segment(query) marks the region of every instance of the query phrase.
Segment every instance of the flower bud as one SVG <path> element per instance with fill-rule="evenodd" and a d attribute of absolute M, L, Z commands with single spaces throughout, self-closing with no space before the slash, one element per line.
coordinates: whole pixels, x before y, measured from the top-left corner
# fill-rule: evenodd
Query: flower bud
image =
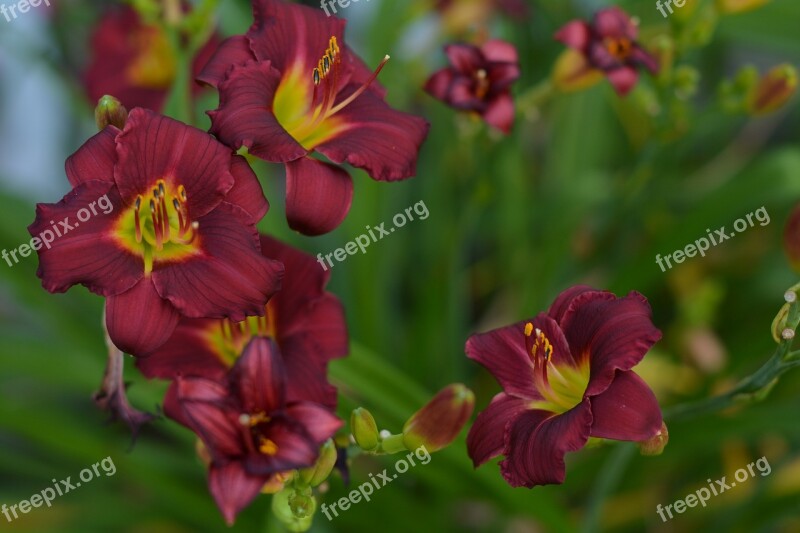
<path fill-rule="evenodd" d="M 289 531 L 296 532 L 302 532 L 310 529 L 316 509 L 316 501 L 310 488 L 300 489 L 289 487 L 275 494 L 272 500 L 272 508 L 273 512 L 278 519 Z"/>
<path fill-rule="evenodd" d="M 373 450 L 378 446 L 379 440 L 379 432 L 374 418 L 368 410 L 359 407 L 352 412 L 351 417 L 351 430 L 354 438 L 358 446 L 367 452 Z"/>
<path fill-rule="evenodd" d="M 662 427 L 653 437 L 645 441 L 637 443 L 639 446 L 641 455 L 649 456 L 660 455 L 667 444 L 669 439 L 668 429 L 666 425 L 662 420 Z"/>
<path fill-rule="evenodd" d="M 785 303 L 774 319 L 771 327 L 772 335 L 775 342 L 779 344 L 784 341 L 784 332 L 786 329 L 786 323 L 789 313 L 791 305 L 790 303 Z"/>
<path fill-rule="evenodd" d="M 756 9 L 765 4 L 770 0 L 716 0 L 716 6 L 719 12 L 723 14 L 733 14 L 740 13 Z"/>
<path fill-rule="evenodd" d="M 308 485 L 312 487 L 316 487 L 328 478 L 334 467 L 337 459 L 337 450 L 332 439 L 328 439 L 321 448 L 319 457 L 315 465 L 309 468 L 300 471 L 301 480 Z"/>
<path fill-rule="evenodd" d="M 107 125 L 112 125 L 120 129 L 124 128 L 125 123 L 127 119 L 128 113 L 127 109 L 123 106 L 119 100 L 109 95 L 105 95 L 98 100 L 95 110 L 95 118 L 96 124 L 99 130 L 103 130 Z"/>
<path fill-rule="evenodd" d="M 473 392 L 462 384 L 451 384 L 436 394 L 432 400 L 410 418 L 403 427 L 403 440 L 407 449 L 414 450 L 423 445 L 431 453 L 446 447 L 456 438 L 465 424 L 469 419 L 473 411 L 475 398 Z"/>
<path fill-rule="evenodd" d="M 748 112 L 755 116 L 765 115 L 776 111 L 786 104 L 796 91 L 798 82 L 798 73 L 794 66 L 786 63 L 775 67 L 762 77 L 749 95 L 747 105 Z"/>

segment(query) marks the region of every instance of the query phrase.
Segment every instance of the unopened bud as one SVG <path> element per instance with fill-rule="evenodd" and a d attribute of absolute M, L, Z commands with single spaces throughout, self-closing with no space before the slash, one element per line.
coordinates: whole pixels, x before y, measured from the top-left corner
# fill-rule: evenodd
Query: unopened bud
<path fill-rule="evenodd" d="M 319 485 L 328 478 L 334 467 L 337 459 L 337 452 L 336 447 L 332 439 L 328 439 L 321 448 L 319 457 L 315 465 L 309 468 L 300 471 L 301 480 L 309 486 L 314 487 Z"/>
<path fill-rule="evenodd" d="M 105 95 L 98 100 L 95 110 L 95 116 L 96 124 L 99 130 L 103 130 L 107 125 L 112 125 L 120 129 L 123 129 L 128 116 L 128 112 L 118 99 L 109 95 Z"/>
<path fill-rule="evenodd" d="M 771 326 L 771 330 L 773 338 L 777 343 L 781 343 L 783 339 L 786 339 L 785 335 L 786 323 L 791 306 L 791 303 L 785 303 L 775 317 Z"/>
<path fill-rule="evenodd" d="M 288 487 L 283 490 L 275 494 L 272 499 L 272 510 L 275 515 L 289 531 L 296 532 L 300 532 L 307 531 L 311 526 L 316 508 L 316 501 L 310 488 L 300 489 L 299 490 L 293 487 Z"/>
<path fill-rule="evenodd" d="M 766 4 L 769 0 L 716 0 L 716 6 L 719 12 L 723 14 L 731 14 L 740 13 L 756 9 Z"/>
<path fill-rule="evenodd" d="M 649 456 L 660 455 L 663 451 L 669 440 L 669 433 L 666 424 L 662 421 L 661 429 L 652 437 L 646 441 L 637 443 L 639 446 L 641 455 Z"/>
<path fill-rule="evenodd" d="M 403 427 L 403 440 L 407 449 L 414 450 L 424 445 L 427 450 L 432 453 L 449 445 L 458 435 L 463 427 L 469 419 L 473 411 L 475 399 L 473 392 L 462 384 L 451 384 L 436 394 L 432 400 L 410 418 Z"/>
<path fill-rule="evenodd" d="M 351 429 L 354 439 L 359 447 L 366 451 L 374 450 L 378 446 L 379 440 L 379 432 L 374 418 L 368 410 L 360 407 L 352 411 L 351 418 Z"/>
<path fill-rule="evenodd" d="M 798 74 L 796 68 L 789 64 L 783 64 L 773 68 L 761 78 L 748 97 L 747 108 L 749 113 L 756 116 L 765 115 L 776 111 L 783 107 L 791 98 L 797 90 L 798 80 Z"/>

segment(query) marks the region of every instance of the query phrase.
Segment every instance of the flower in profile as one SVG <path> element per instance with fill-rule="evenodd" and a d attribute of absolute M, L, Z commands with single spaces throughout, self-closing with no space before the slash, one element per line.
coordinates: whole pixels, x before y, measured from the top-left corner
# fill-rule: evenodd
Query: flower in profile
<path fill-rule="evenodd" d="M 384 100 L 385 90 L 374 81 L 387 60 L 387 55 L 373 73 L 345 44 L 343 38 L 345 22 L 335 17 L 327 17 L 321 10 L 277 0 L 253 0 L 255 22 L 246 35 L 233 37 L 225 40 L 197 79 L 218 88 L 220 96 L 219 108 L 209 113 L 212 121 L 211 133 L 236 150 L 245 145 L 250 153 L 265 160 L 286 165 L 286 215 L 292 228 L 309 235 L 325 234 L 340 224 L 350 209 L 353 187 L 350 175 L 337 165 L 345 162 L 365 170 L 373 179 L 390 181 L 407 178 L 415 174 L 419 149 L 427 134 L 429 125 L 421 118 L 392 109 Z M 310 156 L 315 151 L 334 163 L 323 162 Z"/>
<path fill-rule="evenodd" d="M 772 113 L 782 108 L 794 96 L 798 86 L 798 70 L 792 65 L 787 63 L 775 67 L 762 76 L 752 88 L 747 97 L 746 107 L 749 113 L 756 116 L 760 116 Z"/>
<path fill-rule="evenodd" d="M 91 61 L 83 76 L 83 81 L 90 100 L 93 104 L 106 94 L 116 96 L 127 108 L 142 107 L 157 111 L 161 110 L 178 73 L 176 53 L 172 48 L 163 29 L 157 26 L 145 24 L 134 9 L 127 7 L 112 8 L 104 14 L 93 32 L 90 48 L 92 55 Z M 193 59 L 192 68 L 194 73 L 199 73 L 219 43 L 214 34 Z M 202 88 L 196 84 L 193 88 L 196 94 Z"/>
<path fill-rule="evenodd" d="M 457 109 L 476 112 L 490 125 L 507 134 L 510 133 L 514 120 L 514 104 L 510 91 L 510 85 L 519 78 L 520 73 L 517 50 L 512 44 L 501 40 L 491 40 L 479 47 L 467 44 L 452 44 L 445 47 L 451 66 L 434 73 L 425 84 L 425 90 L 434 97 Z"/>
<path fill-rule="evenodd" d="M 579 56 L 569 55 L 564 57 L 575 57 L 573 62 L 580 63 L 579 67 L 571 68 L 561 67 L 560 72 L 569 72 L 573 79 L 583 79 L 577 73 L 582 72 L 588 77 L 593 77 L 592 71 L 597 70 L 603 72 L 619 95 L 626 95 L 635 85 L 638 79 L 638 68 L 642 66 L 654 74 L 659 70 L 658 61 L 637 43 L 638 29 L 633 20 L 621 9 L 617 6 L 596 12 L 591 24 L 580 20 L 575 20 L 568 23 L 556 33 L 554 38 L 580 54 Z M 568 80 L 557 80 L 557 84 L 569 87 Z"/>
<path fill-rule="evenodd" d="M 662 415 L 655 396 L 646 383 L 631 370 L 660 338 L 662 333 L 652 324 L 650 307 L 643 296 L 634 291 L 621 299 L 607 291 L 597 291 L 585 286 L 576 286 L 560 294 L 547 313 L 541 313 L 533 319 L 471 337 L 466 344 L 467 356 L 487 367 L 504 389 L 477 418 L 468 435 L 468 452 L 476 467 L 501 453 L 506 458 L 500 463 L 502 475 L 510 485 L 527 487 L 563 482 L 565 475 L 564 454 L 582 448 L 590 437 L 639 442 L 649 441 L 662 430 Z"/>
<path fill-rule="evenodd" d="M 264 316 L 252 316 L 241 322 L 233 322 L 227 319 L 182 318 L 169 340 L 161 347 L 147 356 L 137 359 L 137 366 L 146 376 L 173 379 L 179 375 L 189 375 L 216 380 L 221 379 L 235 363 L 245 347 L 254 336 L 269 337 L 274 341 L 281 354 L 287 373 L 287 397 L 289 401 L 308 400 L 333 408 L 336 406 L 336 389 L 327 381 L 327 365 L 330 360 L 345 356 L 348 350 L 348 336 L 343 307 L 337 298 L 324 290 L 331 273 L 322 270 L 313 257 L 267 236 L 261 235 L 261 251 L 264 256 L 283 263 L 285 271 L 281 289 L 266 305 Z"/>
<path fill-rule="evenodd" d="M 411 450 L 424 446 L 430 452 L 435 452 L 451 444 L 459 434 L 471 416 L 474 408 L 475 397 L 472 391 L 461 383 L 449 385 L 440 391 L 424 406 L 407 420 L 403 428 L 403 440 L 406 447 Z"/>
<path fill-rule="evenodd" d="M 137 356 L 151 352 L 168 340 L 182 316 L 224 318 L 240 321 L 249 316 L 263 315 L 267 301 L 279 289 L 284 266 L 261 255 L 255 223 L 268 211 L 268 204 L 256 177 L 243 157 L 237 156 L 205 132 L 138 107 L 132 110 L 122 131 L 110 125 L 89 140 L 66 161 L 66 174 L 73 188 L 58 204 L 38 204 L 36 218 L 28 229 L 34 237 L 49 234 L 49 242 L 38 250 L 40 264 L 37 274 L 48 292 L 63 292 L 78 283 L 95 293 L 106 297 L 106 325 L 111 340 L 120 349 Z"/>
<path fill-rule="evenodd" d="M 254 499 L 271 479 L 287 471 L 310 467 L 316 463 L 321 447 L 343 424 L 328 408 L 312 402 L 289 402 L 286 397 L 286 373 L 279 350 L 271 339 L 256 336 L 246 347 L 243 354 L 221 381 L 192 377 L 178 377 L 167 392 L 164 408 L 165 414 L 195 432 L 203 443 L 211 459 L 209 467 L 209 489 L 229 525 L 233 524 L 236 515 Z"/>

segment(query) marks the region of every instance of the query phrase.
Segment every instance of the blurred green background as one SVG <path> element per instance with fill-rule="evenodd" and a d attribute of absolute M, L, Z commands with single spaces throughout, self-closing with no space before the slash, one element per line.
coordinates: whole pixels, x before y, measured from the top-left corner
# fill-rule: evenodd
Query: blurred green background
<path fill-rule="evenodd" d="M 687 102 L 676 97 L 676 86 L 647 78 L 629 98 L 618 99 L 606 81 L 582 93 L 555 96 L 539 109 L 521 110 L 513 135 L 503 138 L 425 95 L 420 88 L 430 73 L 446 64 L 440 45 L 475 36 L 458 28 L 459 9 L 472 0 L 458 0 L 442 15 L 422 1 L 370 0 L 346 8 L 349 43 L 371 65 L 388 52 L 394 57 L 381 75 L 392 105 L 425 116 L 433 125 L 420 157 L 417 177 L 400 183 L 378 183 L 354 169 L 355 195 L 350 215 L 335 232 L 313 239 L 290 232 L 283 216 L 283 170 L 277 165 L 254 163 L 273 207 L 259 227 L 313 254 L 330 252 L 422 199 L 431 213 L 427 220 L 416 221 L 334 267 L 330 288 L 344 303 L 353 344 L 350 358 L 332 364 L 331 374 L 341 392 L 341 415 L 360 404 L 374 412 L 380 426 L 397 431 L 407 417 L 445 384 L 462 381 L 477 393 L 476 412 L 500 389 L 491 376 L 462 355 L 467 336 L 537 314 L 570 284 L 587 283 L 622 294 L 635 289 L 648 297 L 664 337 L 639 368 L 665 407 L 720 392 L 757 368 L 775 349 L 769 330 L 785 289 L 797 281 L 782 252 L 783 227 L 789 211 L 800 198 L 800 111 L 794 99 L 782 112 L 759 119 L 723 114 L 716 102 L 717 84 L 750 62 L 764 70 L 781 62 L 800 63 L 800 4 L 795 0 L 774 0 L 756 11 L 724 17 L 704 27 L 702 6 L 693 16 L 664 20 L 650 0 L 621 2 L 546 0 L 530 2 L 530 19 L 497 14 L 480 22 L 489 36 L 507 39 L 519 47 L 523 76 L 513 89 L 519 96 L 546 78 L 562 48 L 551 36 L 564 22 L 608 5 L 620 5 L 641 20 L 643 39 L 669 34 L 679 40 L 705 30 L 709 42 L 689 47 L 678 60 L 700 72 L 699 92 Z M 604 446 L 569 455 L 565 484 L 513 490 L 503 482 L 495 462 L 473 471 L 462 437 L 452 446 L 329 522 L 320 514 L 311 531 L 538 532 L 599 531 L 800 531 L 800 371 L 784 377 L 764 403 L 669 424 L 670 442 L 662 456 L 645 459 L 623 444 Z M 102 300 L 80 287 L 61 295 L 46 294 L 35 275 L 38 260 L 30 256 L 12 268 L 0 262 L 0 503 L 11 505 L 110 455 L 117 468 L 115 476 L 102 476 L 9 524 L 0 516 L 0 529 L 25 532 L 182 532 L 227 530 L 206 488 L 205 474 L 188 431 L 163 418 L 145 428 L 132 449 L 126 426 L 109 424 L 90 398 L 101 381 L 106 355 L 100 327 Z M 88 31 L 111 2 L 54 1 L 52 9 L 39 8 L 12 23 L 0 22 L 0 248 L 12 249 L 27 241 L 36 202 L 56 202 L 68 189 L 62 162 L 94 132 L 92 110 L 77 79 L 89 56 Z M 670 503 L 764 455 L 773 469 L 663 525 L 654 507 Z M 764 206 L 770 220 L 665 273 L 655 263 L 656 254 L 665 255 Z M 242 513 L 232 531 L 279 531 L 265 495 Z M 244 32 L 251 22 L 249 2 L 226 0 L 217 12 L 223 35 Z M 141 409 L 156 410 L 167 384 L 146 381 L 130 367 L 131 401 Z M 390 458 L 358 458 L 351 477 L 356 484 L 394 463 Z M 332 502 L 347 492 L 337 476 L 322 501 Z M 216 106 L 211 93 L 198 103 L 197 114 Z"/>

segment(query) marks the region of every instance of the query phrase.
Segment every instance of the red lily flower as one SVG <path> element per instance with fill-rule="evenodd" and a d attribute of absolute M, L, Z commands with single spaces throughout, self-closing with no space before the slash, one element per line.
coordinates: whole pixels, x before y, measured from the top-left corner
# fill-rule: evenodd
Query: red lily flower
<path fill-rule="evenodd" d="M 237 514 L 253 500 L 272 477 L 279 473 L 313 465 L 318 456 L 320 446 L 342 426 L 342 422 L 326 408 L 311 402 L 286 402 L 286 376 L 280 352 L 272 340 L 260 337 L 252 339 L 222 383 L 202 378 L 179 377 L 173 382 L 166 396 L 164 408 L 166 414 L 195 432 L 203 442 L 211 457 L 209 469 L 209 489 L 229 525 L 233 523 Z"/>
<path fill-rule="evenodd" d="M 46 291 L 63 292 L 75 284 L 80 284 L 106 298 L 106 324 L 111 340 L 122 350 L 135 355 L 150 353 L 169 339 L 181 316 L 224 318 L 240 321 L 251 315 L 263 315 L 266 302 L 279 289 L 284 266 L 261 255 L 255 223 L 268 211 L 268 205 L 255 175 L 244 160 L 205 132 L 138 107 L 131 112 L 123 132 L 110 125 L 86 142 L 66 163 L 66 175 L 74 188 L 57 204 L 38 204 L 36 220 L 28 229 L 34 237 L 50 233 L 52 243 L 40 248 L 38 274 Z M 56 220 L 62 226 L 57 238 L 52 235 Z M 88 217 L 90 204 L 97 213 Z M 95 210 L 98 203 L 104 211 Z"/>
<path fill-rule="evenodd" d="M 471 337 L 466 344 L 467 356 L 488 368 L 504 389 L 477 418 L 468 435 L 468 452 L 476 467 L 501 453 L 505 458 L 500 464 L 503 476 L 510 485 L 527 487 L 563 482 L 565 475 L 564 454 L 582 448 L 590 437 L 641 442 L 649 439 L 661 431 L 662 417 L 656 398 L 646 383 L 631 370 L 662 335 L 652 323 L 650 307 L 643 296 L 635 292 L 619 299 L 611 293 L 577 285 L 559 295 L 547 313 L 541 313 L 533 319 Z"/>
<path fill-rule="evenodd" d="M 589 68 L 601 70 L 605 74 L 619 95 L 625 95 L 634 87 L 638 79 L 637 67 L 643 66 L 655 75 L 659 69 L 657 60 L 643 49 L 636 40 L 638 36 L 638 28 L 625 11 L 616 6 L 596 12 L 591 24 L 578 20 L 570 21 L 556 33 L 555 39 L 576 50 L 581 53 Z"/>
<path fill-rule="evenodd" d="M 334 17 L 327 17 L 321 10 L 274 0 L 254 0 L 253 5 L 255 22 L 246 35 L 233 37 L 225 41 L 197 79 L 218 88 L 220 95 L 219 109 L 209 112 L 212 122 L 211 132 L 235 150 L 245 145 L 253 155 L 268 161 L 286 164 L 286 212 L 290 227 L 308 235 L 322 234 L 337 227 L 349 211 L 353 189 L 350 175 L 340 167 L 309 157 L 315 151 L 337 164 L 346 163 L 365 170 L 376 180 L 399 180 L 415 175 L 419 149 L 427 134 L 429 125 L 421 118 L 392 109 L 384 100 L 385 90 L 374 81 L 389 56 L 371 74 L 364 64 L 343 42 L 345 21 Z"/>
<path fill-rule="evenodd" d="M 510 85 L 518 79 L 520 74 L 517 50 L 512 44 L 501 40 L 490 40 L 480 47 L 466 44 L 451 44 L 444 48 L 452 66 L 441 70 L 433 74 L 426 83 L 425 90 L 434 97 L 457 109 L 473 111 L 479 113 L 488 124 L 508 134 L 514 122 L 514 104 L 510 92 Z"/>
<path fill-rule="evenodd" d="M 228 320 L 182 318 L 170 339 L 151 355 L 137 359 L 137 366 L 148 377 L 172 379 L 181 374 L 220 380 L 234 363 L 252 338 L 256 336 L 268 337 L 274 340 L 282 356 L 287 372 L 287 397 L 289 401 L 309 400 L 332 408 L 336 407 L 336 389 L 327 382 L 327 365 L 330 360 L 344 356 L 348 350 L 348 338 L 343 306 L 334 295 L 324 290 L 331 273 L 321 270 L 313 257 L 269 237 L 261 235 L 261 251 L 264 256 L 284 263 L 286 271 L 281 290 L 267 303 L 265 317 L 250 317 L 244 322 L 232 323 Z"/>
<path fill-rule="evenodd" d="M 160 28 L 144 24 L 135 10 L 129 7 L 111 9 L 103 16 L 94 31 L 91 40 L 92 60 L 82 78 L 89 98 L 93 104 L 106 94 L 113 95 L 128 108 L 139 107 L 160 111 L 177 74 L 177 58 L 169 43 L 165 34 Z M 193 73 L 198 74 L 219 44 L 219 38 L 215 33 L 195 56 L 192 66 Z M 203 87 L 193 84 L 193 94 L 199 93 Z"/>

